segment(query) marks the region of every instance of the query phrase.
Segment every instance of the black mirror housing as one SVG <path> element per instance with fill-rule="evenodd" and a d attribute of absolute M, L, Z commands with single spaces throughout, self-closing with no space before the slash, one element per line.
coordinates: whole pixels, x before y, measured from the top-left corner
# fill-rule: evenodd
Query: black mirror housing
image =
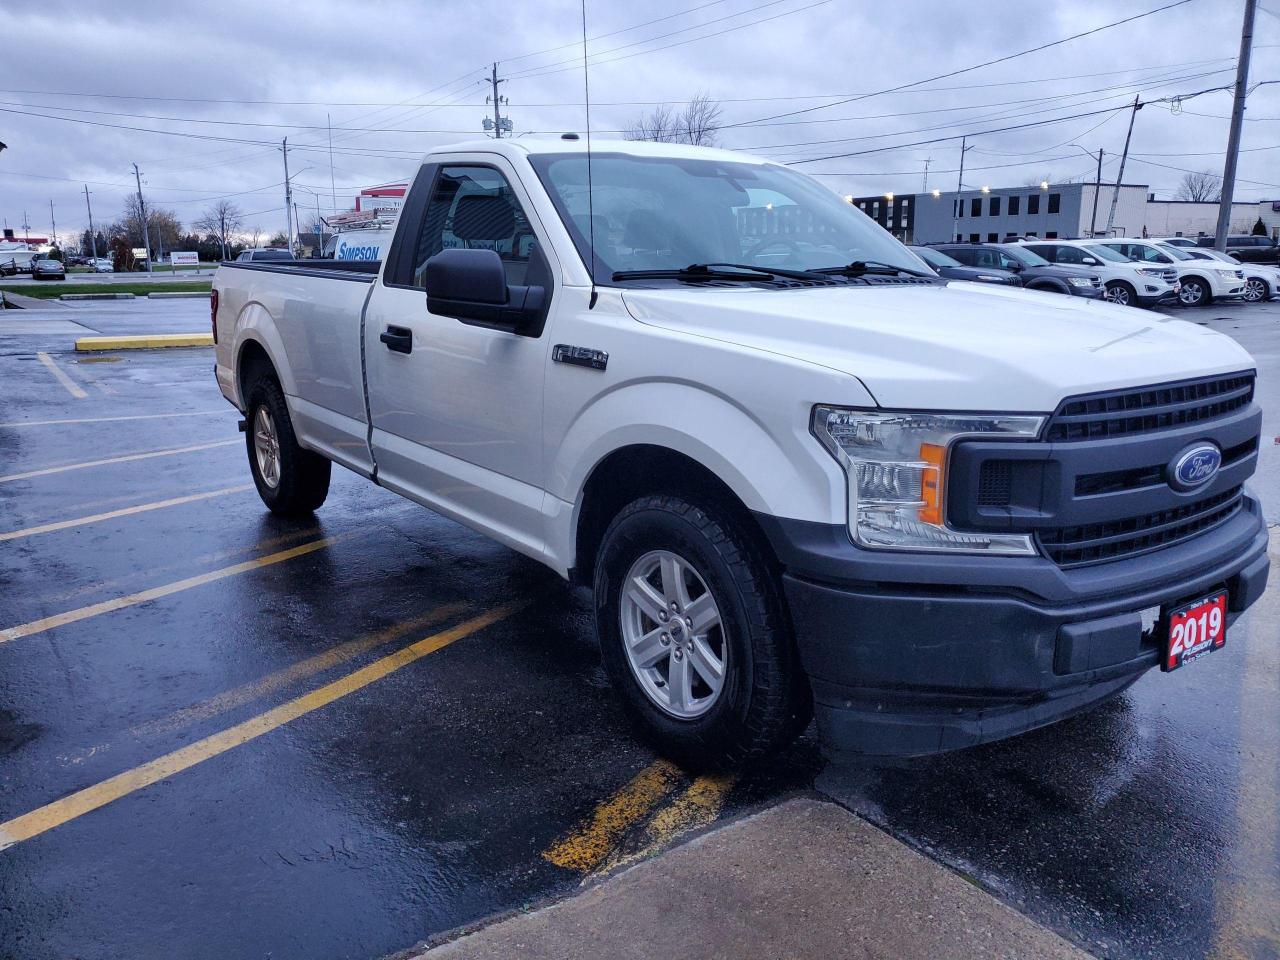
<path fill-rule="evenodd" d="M 464 323 L 530 336 L 540 335 L 544 312 L 545 288 L 538 286 L 512 286 L 507 284 L 505 269 L 497 251 L 483 249 L 446 249 L 429 259 L 426 265 L 425 280 L 428 312 L 455 318 Z"/>

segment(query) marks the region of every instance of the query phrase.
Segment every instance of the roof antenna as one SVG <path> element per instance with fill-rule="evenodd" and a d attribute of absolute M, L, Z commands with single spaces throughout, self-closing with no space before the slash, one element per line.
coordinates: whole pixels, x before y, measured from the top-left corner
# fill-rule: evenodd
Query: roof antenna
<path fill-rule="evenodd" d="M 588 194 L 589 274 L 591 281 L 591 289 L 589 301 L 589 309 L 593 309 L 598 299 L 595 277 L 594 220 L 591 146 L 591 132 L 587 34 L 586 0 L 581 0 L 583 72 L 584 80 L 584 99 L 586 115 L 586 139 Z"/>

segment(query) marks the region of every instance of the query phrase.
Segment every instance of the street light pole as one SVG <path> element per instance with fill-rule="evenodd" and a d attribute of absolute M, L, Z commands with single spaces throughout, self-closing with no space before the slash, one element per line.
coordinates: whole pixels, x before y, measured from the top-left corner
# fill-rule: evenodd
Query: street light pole
<path fill-rule="evenodd" d="M 1096 225 L 1098 209 L 1098 204 L 1101 185 L 1101 175 L 1103 160 L 1103 149 L 1099 147 L 1098 154 L 1098 159 L 1091 219 L 1090 237 L 1096 237 Z"/>
<path fill-rule="evenodd" d="M 1255 13 L 1257 4 L 1255 0 L 1245 0 L 1245 6 L 1233 104 L 1220 198 L 1214 246 L 1216 250 L 1225 252 L 1230 226 L 1230 219 L 1247 88 Z"/>

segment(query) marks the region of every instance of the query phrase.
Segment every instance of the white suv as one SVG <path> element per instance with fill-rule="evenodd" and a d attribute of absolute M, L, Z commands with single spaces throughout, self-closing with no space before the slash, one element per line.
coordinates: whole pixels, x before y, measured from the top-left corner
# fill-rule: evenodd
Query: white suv
<path fill-rule="evenodd" d="M 1280 267 L 1256 263 L 1242 263 L 1228 253 L 1202 247 L 1188 248 L 1180 248 L 1181 251 L 1198 260 L 1212 260 L 1242 269 L 1245 275 L 1245 290 L 1243 298 L 1246 302 L 1253 303 L 1276 299 L 1280 299 Z M 1168 241 L 1159 241 L 1164 245 Z"/>
<path fill-rule="evenodd" d="M 1104 300 L 1124 306 L 1152 307 L 1159 304 L 1177 302 L 1180 289 L 1178 274 L 1174 266 L 1148 265 L 1136 263 L 1119 253 L 1095 241 L 1027 241 L 1025 246 L 1051 263 L 1085 267 L 1101 277 L 1104 285 Z"/>
<path fill-rule="evenodd" d="M 1196 259 L 1181 249 L 1148 240 L 1121 237 L 1096 240 L 1096 244 L 1111 249 L 1135 262 L 1164 266 L 1171 265 L 1177 270 L 1181 286 L 1178 299 L 1185 306 L 1204 306 L 1216 299 L 1243 297 L 1246 291 L 1244 269 L 1226 264 Z"/>

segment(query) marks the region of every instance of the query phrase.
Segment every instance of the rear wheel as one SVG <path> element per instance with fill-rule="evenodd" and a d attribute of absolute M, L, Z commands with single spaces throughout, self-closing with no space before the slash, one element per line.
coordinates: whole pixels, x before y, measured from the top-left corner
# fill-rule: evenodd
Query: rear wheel
<path fill-rule="evenodd" d="M 261 373 L 252 382 L 247 392 L 246 426 L 246 448 L 255 485 L 264 504 L 273 512 L 283 515 L 298 515 L 310 513 L 319 508 L 326 499 L 331 475 L 331 463 L 325 458 L 300 446 L 296 439 L 283 393 L 275 377 L 268 373 Z"/>
<path fill-rule="evenodd" d="M 1115 304 L 1125 306 L 1133 306 L 1136 302 L 1136 292 L 1130 284 L 1122 281 L 1112 281 L 1105 286 L 1104 299 Z"/>
<path fill-rule="evenodd" d="M 804 728 L 811 714 L 810 691 L 797 657 L 776 577 L 748 532 L 730 513 L 711 502 L 698 503 L 676 496 L 658 495 L 639 499 L 623 509 L 605 532 L 596 566 L 595 589 L 598 633 L 604 665 L 638 729 L 660 751 L 687 767 L 721 769 L 733 767 L 780 750 Z"/>
<path fill-rule="evenodd" d="M 1266 281 L 1258 277 L 1251 277 L 1246 280 L 1245 292 L 1243 298 L 1246 302 L 1255 303 L 1264 301 L 1270 299 L 1269 289 Z"/>
<path fill-rule="evenodd" d="M 1182 280 L 1179 295 L 1180 302 L 1186 306 L 1201 306 L 1209 304 L 1213 297 L 1207 281 L 1197 277 L 1187 277 Z"/>

